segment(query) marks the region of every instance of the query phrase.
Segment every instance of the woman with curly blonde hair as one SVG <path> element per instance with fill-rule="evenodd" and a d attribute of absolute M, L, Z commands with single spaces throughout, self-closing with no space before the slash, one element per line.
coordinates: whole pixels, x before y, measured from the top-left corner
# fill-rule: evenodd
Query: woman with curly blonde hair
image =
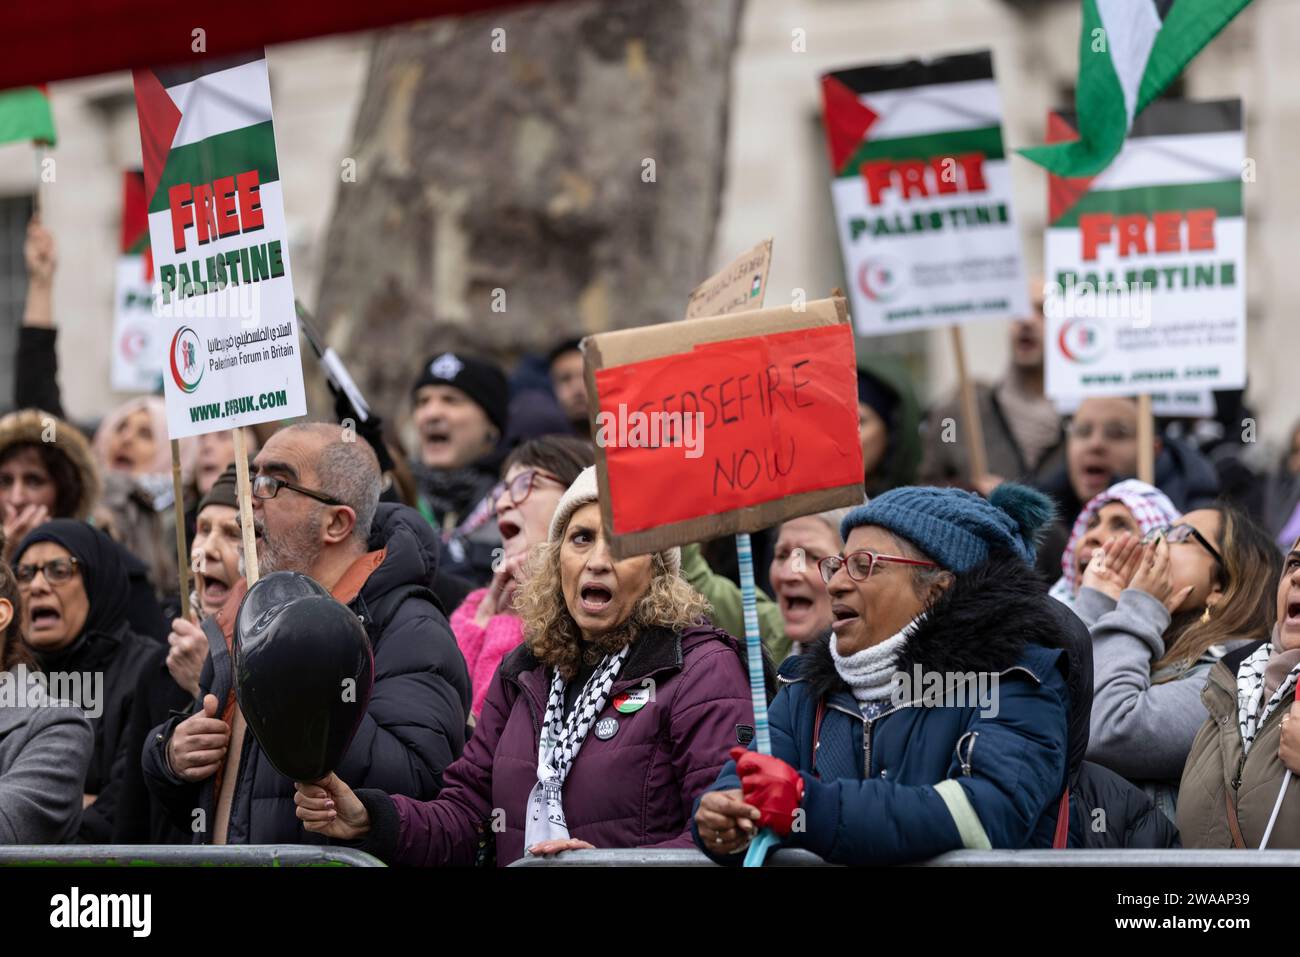
<path fill-rule="evenodd" d="M 308 830 L 352 842 L 390 863 L 423 866 L 469 864 L 487 850 L 503 865 L 523 857 L 584 848 L 689 847 L 692 805 L 725 762 L 729 748 L 752 737 L 752 709 L 741 643 L 707 623 L 708 603 L 680 577 L 680 549 L 617 560 L 612 556 L 598 506 L 595 470 L 589 466 L 564 494 L 552 519 L 547 543 L 535 551 L 528 581 L 516 602 L 524 627 L 525 642 L 503 660 L 488 691 L 476 730 L 460 759 L 446 770 L 439 798 L 427 803 L 368 789 L 354 792 L 334 775 L 313 784 L 297 784 L 298 815 Z"/>

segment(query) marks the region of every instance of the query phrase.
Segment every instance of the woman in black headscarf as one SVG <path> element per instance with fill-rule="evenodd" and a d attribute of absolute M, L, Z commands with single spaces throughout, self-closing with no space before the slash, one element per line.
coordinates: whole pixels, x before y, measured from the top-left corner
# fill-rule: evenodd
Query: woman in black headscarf
<path fill-rule="evenodd" d="M 84 522 L 59 518 L 41 525 L 26 536 L 15 551 L 13 569 L 23 597 L 23 636 L 41 668 L 48 674 L 53 696 L 75 700 L 86 712 L 94 733 L 94 748 L 85 786 L 85 810 L 77 839 L 84 843 L 109 843 L 123 763 L 131 758 L 122 744 L 142 666 L 157 643 L 132 631 L 126 618 L 130 584 L 120 548 L 107 535 Z"/>

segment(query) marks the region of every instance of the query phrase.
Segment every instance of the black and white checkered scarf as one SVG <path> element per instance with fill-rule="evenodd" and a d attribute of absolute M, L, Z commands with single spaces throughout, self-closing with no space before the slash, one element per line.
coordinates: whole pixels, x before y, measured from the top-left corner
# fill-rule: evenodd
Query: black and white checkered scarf
<path fill-rule="evenodd" d="M 557 670 L 552 681 L 539 744 L 538 781 L 529 796 L 525 832 L 525 849 L 543 840 L 563 839 L 569 836 L 563 812 L 561 796 L 565 780 L 580 748 L 597 717 L 604 708 L 611 688 L 627 656 L 630 645 L 625 645 L 620 651 L 605 656 L 584 684 L 568 716 L 564 717 L 564 697 L 566 682 Z"/>
<path fill-rule="evenodd" d="M 1272 641 L 1264 643 L 1251 655 L 1242 661 L 1237 670 L 1239 728 L 1242 736 L 1243 754 L 1247 753 L 1259 729 L 1288 693 L 1295 687 L 1300 676 L 1300 665 L 1293 669 L 1280 684 L 1261 709 L 1260 705 L 1265 687 L 1265 672 L 1278 637 L 1275 627 Z"/>

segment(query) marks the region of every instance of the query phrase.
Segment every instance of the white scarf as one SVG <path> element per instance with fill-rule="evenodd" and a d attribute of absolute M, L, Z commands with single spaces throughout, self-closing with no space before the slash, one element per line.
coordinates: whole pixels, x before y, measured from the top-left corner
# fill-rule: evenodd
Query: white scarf
<path fill-rule="evenodd" d="M 833 634 L 828 642 L 836 671 L 849 686 L 854 697 L 860 705 L 883 700 L 889 698 L 892 692 L 896 658 L 909 636 L 914 621 L 889 639 L 845 657 L 838 654 L 836 638 Z"/>
<path fill-rule="evenodd" d="M 627 656 L 630 645 L 625 645 L 618 653 L 605 656 L 584 684 L 567 718 L 564 717 L 564 694 L 567 683 L 557 671 L 552 681 L 539 744 L 538 779 L 528 797 L 525 830 L 525 850 L 544 840 L 568 839 L 569 833 L 562 805 L 562 790 L 571 766 L 597 715 L 603 710 L 610 690 Z"/>

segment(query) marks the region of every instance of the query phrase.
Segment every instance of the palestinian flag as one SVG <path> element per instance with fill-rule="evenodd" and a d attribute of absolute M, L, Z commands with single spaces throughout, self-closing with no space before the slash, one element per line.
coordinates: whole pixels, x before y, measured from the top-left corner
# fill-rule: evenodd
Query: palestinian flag
<path fill-rule="evenodd" d="M 1053 397 L 1238 389 L 1245 383 L 1246 301 L 1246 229 L 1241 172 L 1245 153 L 1240 99 L 1205 102 L 1156 101 L 1137 118 L 1117 157 L 1096 177 L 1064 179 L 1049 175 L 1049 222 L 1044 234 L 1044 265 L 1048 280 L 1045 333 L 1047 394 Z M 1049 140 L 1070 140 L 1076 135 L 1074 116 L 1060 112 L 1049 117 Z"/>
<path fill-rule="evenodd" d="M 153 266 L 158 280 L 153 284 L 154 329 L 162 345 L 124 358 L 157 359 L 161 368 L 170 437 L 180 438 L 306 414 L 282 188 L 277 159 L 267 61 L 261 49 L 235 57 L 201 59 L 176 68 L 139 69 L 134 76 L 143 158 L 143 190 Z"/>
<path fill-rule="evenodd" d="M 56 134 L 47 90 L 44 84 L 0 91 L 0 143 L 28 140 L 51 146 L 56 144 Z"/>
<path fill-rule="evenodd" d="M 1058 176 L 1073 178 L 1093 176 L 1105 169 L 1118 154 L 1137 115 L 1153 102 L 1204 46 L 1251 0 L 1083 0 L 1083 22 L 1080 37 L 1080 64 L 1076 93 L 1076 112 L 1079 118 L 1078 140 L 1022 149 L 1021 154 Z"/>
<path fill-rule="evenodd" d="M 1213 210 L 1218 220 L 1240 221 L 1243 215 L 1243 194 L 1241 174 L 1243 117 L 1240 99 L 1199 103 L 1160 101 L 1138 118 L 1115 161 L 1095 177 L 1065 178 L 1049 175 L 1048 229 L 1078 230 L 1080 217 L 1095 212 L 1115 216 L 1151 215 L 1170 210 Z M 1077 118 L 1073 113 L 1058 111 L 1048 115 L 1048 143 L 1072 141 L 1077 135 Z"/>
<path fill-rule="evenodd" d="M 856 332 L 866 336 L 1028 314 L 1029 305 L 1013 204 L 1013 190 L 1002 130 L 1002 111 L 990 50 L 865 65 L 829 72 L 820 77 L 828 150 L 833 173 L 832 197 Z"/>
<path fill-rule="evenodd" d="M 863 164 L 873 160 L 914 161 L 979 152 L 987 162 L 1004 160 L 1000 107 L 990 53 L 981 52 L 944 57 L 929 61 L 914 60 L 842 70 L 825 74 L 821 79 L 825 124 L 831 164 L 835 178 L 858 177 Z"/>
<path fill-rule="evenodd" d="M 210 182 L 237 164 L 243 169 L 257 168 L 261 185 L 279 180 L 272 120 L 272 108 L 264 50 L 259 49 L 244 55 L 168 69 L 135 70 L 134 82 L 141 133 L 145 194 L 149 215 L 167 211 L 169 188 L 176 184 Z"/>

